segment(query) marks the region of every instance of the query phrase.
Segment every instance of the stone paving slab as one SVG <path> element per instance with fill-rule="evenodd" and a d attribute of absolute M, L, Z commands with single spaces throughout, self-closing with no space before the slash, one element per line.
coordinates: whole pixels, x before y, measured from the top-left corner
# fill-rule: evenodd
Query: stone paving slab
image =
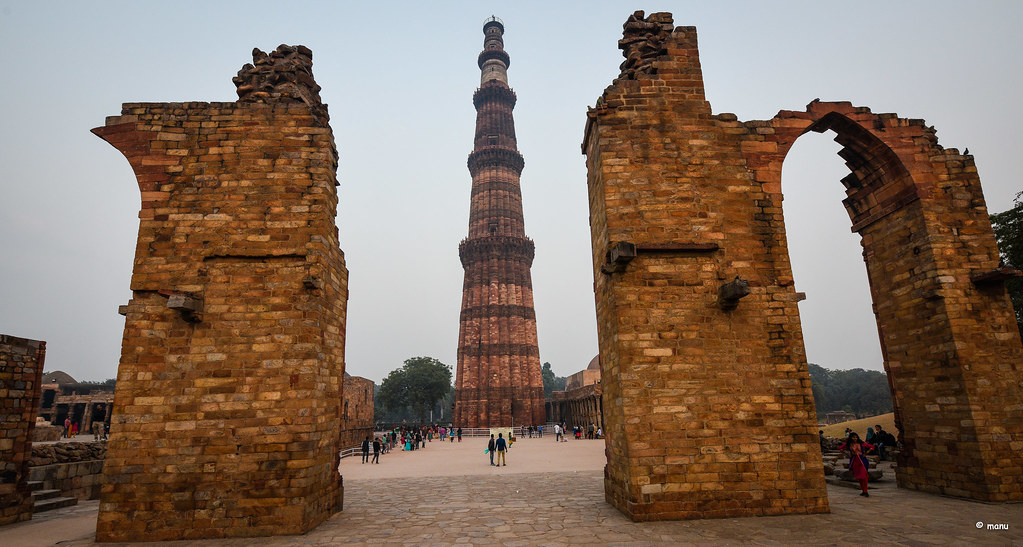
<path fill-rule="evenodd" d="M 890 480 L 873 487 L 869 498 L 861 498 L 854 489 L 828 485 L 831 514 L 644 523 L 633 523 L 603 501 L 602 472 L 596 468 L 577 471 L 524 469 L 529 442 L 517 443 L 509 455 L 509 467 L 493 469 L 475 444 L 463 442 L 461 446 L 385 456 L 380 465 L 360 464 L 358 459 L 345 460 L 345 510 L 303 536 L 139 544 L 167 546 L 225 546 L 373 544 L 378 545 L 629 545 L 835 545 L 874 544 L 916 546 L 937 545 L 1023 545 L 1023 504 L 985 504 L 897 489 Z M 0 545 L 92 545 L 97 502 L 87 502 L 73 509 L 54 511 L 43 523 L 35 520 L 0 529 Z M 537 459 L 547 453 L 556 468 L 578 463 L 591 467 L 603 457 L 603 443 L 579 441 L 556 446 L 543 440 L 529 447 Z M 988 524 L 1008 524 L 1009 530 L 987 530 Z M 392 474 L 387 478 L 374 476 L 389 468 Z M 430 468 L 432 474 L 409 476 Z"/>

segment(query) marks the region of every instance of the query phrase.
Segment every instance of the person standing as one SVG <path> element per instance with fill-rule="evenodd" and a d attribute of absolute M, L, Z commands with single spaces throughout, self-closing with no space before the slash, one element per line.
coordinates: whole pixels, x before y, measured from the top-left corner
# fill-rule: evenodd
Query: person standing
<path fill-rule="evenodd" d="M 457 430 L 457 438 L 459 443 L 460 443 L 462 439 L 462 435 L 463 431 L 461 427 L 460 426 Z"/>
<path fill-rule="evenodd" d="M 496 465 L 502 465 L 506 466 L 506 459 L 507 445 L 506 441 L 503 437 L 503 433 L 498 433 L 498 437 L 496 440 L 495 445 L 497 450 L 498 456 Z"/>
<path fill-rule="evenodd" d="M 66 438 L 70 438 L 71 422 L 70 418 L 68 417 L 67 417 L 64 422 L 64 429 L 62 437 Z"/>
<path fill-rule="evenodd" d="M 555 442 L 559 442 L 561 433 L 560 426 L 559 424 L 555 424 L 554 428 L 555 438 Z"/>
<path fill-rule="evenodd" d="M 495 467 L 494 458 L 494 454 L 496 450 L 496 443 L 494 434 L 491 434 L 490 439 L 488 445 L 488 450 L 490 457 L 490 465 Z"/>
<path fill-rule="evenodd" d="M 848 452 L 850 460 L 849 469 L 854 478 L 858 481 L 862 491 L 860 495 L 864 497 L 869 497 L 868 488 L 869 470 L 869 463 L 864 453 L 875 446 L 861 442 L 857 433 L 853 432 L 849 434 L 845 443 L 839 447 L 839 451 L 843 450 Z"/>
<path fill-rule="evenodd" d="M 366 436 L 361 446 L 362 454 L 362 464 L 369 462 L 369 458 L 370 440 L 369 436 Z"/>
<path fill-rule="evenodd" d="M 372 463 L 379 464 L 379 458 L 382 446 L 382 444 L 379 438 L 374 438 L 373 445 L 373 454 Z"/>

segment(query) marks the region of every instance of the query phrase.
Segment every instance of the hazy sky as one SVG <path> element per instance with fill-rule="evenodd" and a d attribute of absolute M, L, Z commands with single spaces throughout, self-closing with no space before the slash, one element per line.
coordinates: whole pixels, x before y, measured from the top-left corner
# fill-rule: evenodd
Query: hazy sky
<path fill-rule="evenodd" d="M 314 73 L 329 111 L 340 156 L 338 227 L 350 274 L 347 371 L 379 381 L 409 356 L 428 355 L 455 366 L 462 272 L 456 247 L 467 234 L 470 182 L 465 160 L 472 147 L 475 113 L 470 97 L 480 82 L 476 58 L 482 47 L 482 22 L 493 13 L 504 19 L 510 83 L 519 96 L 515 112 L 519 147 L 527 163 L 521 179 L 526 232 L 537 243 L 533 276 L 541 358 L 563 376 L 583 368 L 597 352 L 584 159 L 579 150 L 587 109 L 618 73 L 622 24 L 635 9 L 673 12 L 676 25 L 697 25 L 707 96 L 715 112 L 735 112 L 742 120 L 771 118 L 780 109 L 803 109 L 812 99 L 842 100 L 934 124 L 943 147 L 967 148 L 975 156 L 990 212 L 1006 210 L 1019 189 L 1018 133 L 1023 114 L 1020 100 L 1023 2 L 360 2 L 0 2 L 0 44 L 6 68 L 0 101 L 0 333 L 48 341 L 46 371 L 63 370 L 80 380 L 115 377 L 123 323 L 116 306 L 128 302 L 140 195 L 129 165 L 120 153 L 88 131 L 120 112 L 121 102 L 234 101 L 232 78 L 256 46 L 267 51 L 282 43 L 307 45 L 314 53 Z M 809 296 L 800 306 L 809 360 L 830 368 L 883 368 L 859 244 L 840 201 L 846 169 L 830 136 L 811 133 L 798 141 L 784 164 L 785 212 L 798 289 Z"/>

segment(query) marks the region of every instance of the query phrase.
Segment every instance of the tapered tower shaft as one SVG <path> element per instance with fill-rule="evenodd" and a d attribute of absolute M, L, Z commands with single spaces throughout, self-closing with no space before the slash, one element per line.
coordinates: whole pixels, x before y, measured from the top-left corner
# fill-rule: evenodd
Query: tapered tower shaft
<path fill-rule="evenodd" d="M 467 160 L 472 180 L 468 237 L 458 246 L 464 273 L 453 423 L 461 427 L 493 427 L 543 424 L 544 420 L 544 399 L 530 271 L 534 253 L 533 242 L 525 236 L 519 179 L 524 163 L 517 149 L 512 111 L 517 98 L 506 81 L 510 59 L 503 46 L 504 23 L 493 17 L 484 24 L 484 48 L 478 58 L 482 81 L 473 98 L 477 113 L 474 149 Z"/>

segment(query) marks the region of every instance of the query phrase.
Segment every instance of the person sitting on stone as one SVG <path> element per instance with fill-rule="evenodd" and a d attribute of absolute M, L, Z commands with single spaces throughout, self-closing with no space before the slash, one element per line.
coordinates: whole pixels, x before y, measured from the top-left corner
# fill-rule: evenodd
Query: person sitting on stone
<path fill-rule="evenodd" d="M 884 430 L 880 424 L 876 424 L 874 428 L 875 429 L 874 440 L 876 444 L 879 457 L 883 460 L 886 460 L 885 449 L 897 445 L 897 441 L 894 436 Z"/>

